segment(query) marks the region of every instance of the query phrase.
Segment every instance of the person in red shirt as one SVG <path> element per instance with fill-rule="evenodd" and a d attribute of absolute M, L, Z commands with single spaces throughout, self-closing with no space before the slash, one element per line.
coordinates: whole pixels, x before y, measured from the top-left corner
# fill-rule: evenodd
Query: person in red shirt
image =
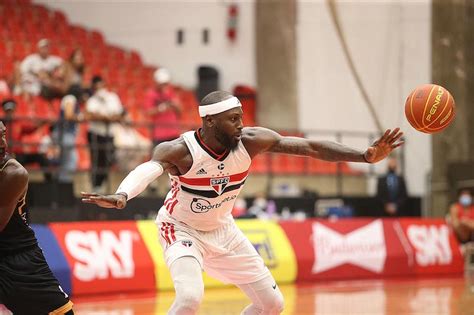
<path fill-rule="evenodd" d="M 474 206 L 472 198 L 472 193 L 470 189 L 462 189 L 459 193 L 457 202 L 453 204 L 450 208 L 450 213 L 451 225 L 458 238 L 460 242 L 465 243 L 465 242 L 474 241 Z"/>
<path fill-rule="evenodd" d="M 179 124 L 181 111 L 179 101 L 175 91 L 170 84 L 170 74 L 168 70 L 164 68 L 161 68 L 155 71 L 154 76 L 155 86 L 146 95 L 144 103 L 144 110 L 146 115 L 150 117 L 154 126 L 153 135 L 153 141 L 155 146 L 162 142 L 169 141 L 174 139 L 180 136 L 181 132 Z"/>

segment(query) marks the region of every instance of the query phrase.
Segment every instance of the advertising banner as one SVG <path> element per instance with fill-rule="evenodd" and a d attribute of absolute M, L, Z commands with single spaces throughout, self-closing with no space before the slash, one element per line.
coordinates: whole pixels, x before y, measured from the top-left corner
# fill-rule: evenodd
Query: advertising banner
<path fill-rule="evenodd" d="M 134 221 L 118 221 L 116 222 L 93 222 L 55 223 L 50 225 L 69 264 L 72 276 L 72 294 L 84 294 L 133 291 L 140 290 L 155 289 L 153 262 Z"/>
<path fill-rule="evenodd" d="M 408 251 L 409 260 L 414 264 L 416 274 L 442 274 L 463 273 L 464 261 L 460 251 L 458 242 L 454 234 L 444 221 L 439 219 L 426 219 L 420 220 L 408 219 L 400 219 L 400 224 L 405 236 L 405 241 L 408 245 Z"/>
<path fill-rule="evenodd" d="M 330 279 L 372 278 L 379 278 L 389 276 L 403 276 L 419 274 L 457 273 L 462 272 L 463 261 L 459 251 L 456 239 L 443 220 L 407 219 L 345 219 L 336 221 L 320 220 L 309 220 L 302 222 L 280 222 L 281 226 L 286 232 L 296 254 L 298 267 L 298 273 L 297 280 Z"/>

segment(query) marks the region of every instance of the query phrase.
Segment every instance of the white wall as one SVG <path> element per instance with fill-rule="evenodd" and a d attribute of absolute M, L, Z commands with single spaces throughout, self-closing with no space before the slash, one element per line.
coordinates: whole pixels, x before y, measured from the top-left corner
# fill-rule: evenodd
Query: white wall
<path fill-rule="evenodd" d="M 127 48 L 132 48 L 141 52 L 142 56 L 147 63 L 168 67 L 172 73 L 174 81 L 189 88 L 195 88 L 198 81 L 196 72 L 198 65 L 205 64 L 215 65 L 220 71 L 221 79 L 221 89 L 230 90 L 237 84 L 246 84 L 254 86 L 256 82 L 254 50 L 254 8 L 253 1 L 239 1 L 238 35 L 235 44 L 228 41 L 226 34 L 229 1 L 209 0 L 202 1 L 182 0 L 157 0 L 148 2 L 140 1 L 88 1 L 66 0 L 37 0 L 33 2 L 44 4 L 51 8 L 60 9 L 66 14 L 70 22 L 100 30 L 105 36 L 107 42 Z M 176 45 L 176 31 L 180 28 L 185 30 L 185 44 L 181 46 Z M 201 42 L 201 31 L 207 27 L 210 31 L 210 43 L 205 47 Z"/>
<path fill-rule="evenodd" d="M 404 116 L 404 104 L 406 97 L 415 86 L 431 81 L 431 0 L 411 1 L 365 0 L 367 1 L 337 1 L 340 19 L 353 60 L 384 127 L 389 128 L 400 126 L 406 134 L 406 167 L 409 192 L 415 195 L 422 194 L 425 190 L 425 175 L 431 168 L 431 143 L 430 136 L 415 131 L 407 122 Z M 300 128 L 305 129 L 376 131 L 375 125 L 352 76 L 345 58 L 325 0 L 304 1 L 300 0 L 298 10 L 298 75 Z M 367 145 L 367 141 L 345 138 L 343 142 L 363 148 Z M 385 164 L 381 163 L 377 165 L 377 172 L 385 172 Z"/>

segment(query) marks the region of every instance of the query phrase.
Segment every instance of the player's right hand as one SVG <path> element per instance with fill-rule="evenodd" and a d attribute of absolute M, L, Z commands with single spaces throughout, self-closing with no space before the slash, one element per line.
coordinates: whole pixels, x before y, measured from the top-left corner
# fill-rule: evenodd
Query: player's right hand
<path fill-rule="evenodd" d="M 122 209 L 126 206 L 127 202 L 127 198 L 122 194 L 102 195 L 94 193 L 81 192 L 82 197 L 81 201 L 85 203 L 95 204 L 101 207 L 106 208 L 111 208 Z"/>

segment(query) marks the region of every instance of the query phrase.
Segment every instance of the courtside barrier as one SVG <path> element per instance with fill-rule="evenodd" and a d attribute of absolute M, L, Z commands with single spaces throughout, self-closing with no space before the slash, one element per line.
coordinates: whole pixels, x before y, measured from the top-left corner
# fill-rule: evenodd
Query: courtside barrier
<path fill-rule="evenodd" d="M 256 220 L 237 220 L 238 225 L 260 254 L 278 283 L 292 283 L 296 281 L 309 281 L 335 279 L 376 278 L 403 276 L 417 276 L 459 274 L 463 273 L 463 260 L 456 237 L 442 219 L 403 219 L 345 219 L 336 221 L 318 220 L 272 222 Z M 48 262 L 66 292 L 74 294 L 86 294 L 154 290 L 172 290 L 173 286 L 158 239 L 159 233 L 153 221 L 115 221 L 111 222 L 54 223 L 47 226 L 32 225 Z M 205 287 L 221 287 L 226 285 L 204 274 Z"/>
<path fill-rule="evenodd" d="M 309 220 L 302 222 L 280 222 L 281 226 L 286 232 L 296 254 L 298 269 L 297 281 L 329 279 L 379 278 L 390 276 L 428 275 L 449 274 L 461 274 L 463 270 L 463 260 L 455 236 L 442 219 L 345 219 L 336 221 L 316 220 Z"/>
<path fill-rule="evenodd" d="M 55 235 L 61 248 L 65 255 L 71 271 L 72 294 L 86 294 L 151 290 L 155 289 L 153 262 L 138 229 L 135 221 L 115 221 L 113 222 L 93 222 L 59 223 L 50 224 L 51 229 Z"/>

